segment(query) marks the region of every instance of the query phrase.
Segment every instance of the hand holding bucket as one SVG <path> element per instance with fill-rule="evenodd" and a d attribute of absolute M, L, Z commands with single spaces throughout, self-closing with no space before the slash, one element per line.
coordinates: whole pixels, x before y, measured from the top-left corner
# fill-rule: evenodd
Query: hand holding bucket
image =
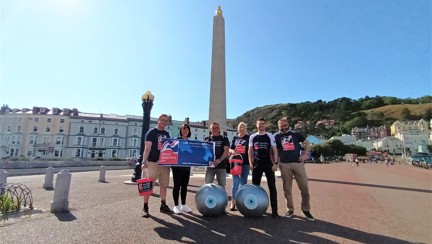
<path fill-rule="evenodd" d="M 242 171 L 242 167 L 243 159 L 240 153 L 236 155 L 232 155 L 229 160 L 229 162 L 231 166 L 231 171 L 230 171 L 232 175 L 237 176 L 241 175 Z"/>
<path fill-rule="evenodd" d="M 138 189 L 140 197 L 141 196 L 150 196 L 153 192 L 153 179 L 149 177 L 148 170 L 147 168 L 146 168 L 142 170 L 142 172 L 141 179 L 137 180 Z"/>

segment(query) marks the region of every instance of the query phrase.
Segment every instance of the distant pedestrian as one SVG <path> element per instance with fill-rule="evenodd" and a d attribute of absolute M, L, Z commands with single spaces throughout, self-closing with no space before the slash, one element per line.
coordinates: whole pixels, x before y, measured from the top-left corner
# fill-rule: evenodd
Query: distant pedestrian
<path fill-rule="evenodd" d="M 359 165 L 359 160 L 357 159 L 355 159 L 355 162 L 358 168 Z"/>

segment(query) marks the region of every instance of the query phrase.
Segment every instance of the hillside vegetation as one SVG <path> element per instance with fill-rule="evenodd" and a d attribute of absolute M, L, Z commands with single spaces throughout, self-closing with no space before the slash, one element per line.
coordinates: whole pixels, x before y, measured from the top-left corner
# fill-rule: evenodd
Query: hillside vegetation
<path fill-rule="evenodd" d="M 406 104 L 388 105 L 372 109 L 366 110 L 363 111 L 367 114 L 374 113 L 383 113 L 385 117 L 392 118 L 396 120 L 403 120 L 405 115 L 403 111 L 409 110 L 411 115 L 417 117 L 424 115 L 427 111 L 429 109 L 432 107 L 432 103 L 427 103 L 425 104 Z"/>
<path fill-rule="evenodd" d="M 264 117 L 267 121 L 268 131 L 277 131 L 277 120 L 283 117 L 288 117 L 292 126 L 299 121 L 305 122 L 301 130 L 305 134 L 320 135 L 327 138 L 335 135 L 350 134 L 352 128 L 357 127 L 364 127 L 368 126 L 373 127 L 384 126 L 388 129 L 392 123 L 397 120 L 416 120 L 422 118 L 429 121 L 432 117 L 432 96 L 425 96 L 418 98 L 401 99 L 394 97 L 366 97 L 356 100 L 344 97 L 328 102 L 320 100 L 314 102 L 292 103 L 269 105 L 258 107 L 247 112 L 235 119 L 235 124 L 241 121 L 248 123 L 248 131 L 255 131 L 255 121 L 260 117 Z M 335 127 L 327 129 L 322 124 L 317 126 L 317 122 L 326 119 L 335 121 Z"/>

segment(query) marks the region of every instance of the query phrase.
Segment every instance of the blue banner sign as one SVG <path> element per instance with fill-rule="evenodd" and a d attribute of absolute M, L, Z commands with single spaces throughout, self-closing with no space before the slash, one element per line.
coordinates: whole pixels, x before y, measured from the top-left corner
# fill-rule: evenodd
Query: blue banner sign
<path fill-rule="evenodd" d="M 159 165 L 170 166 L 181 166 L 185 167 L 190 166 L 212 166 L 214 159 L 215 151 L 213 142 L 204 142 L 196 140 L 172 139 L 168 139 L 164 138 L 159 160 Z"/>

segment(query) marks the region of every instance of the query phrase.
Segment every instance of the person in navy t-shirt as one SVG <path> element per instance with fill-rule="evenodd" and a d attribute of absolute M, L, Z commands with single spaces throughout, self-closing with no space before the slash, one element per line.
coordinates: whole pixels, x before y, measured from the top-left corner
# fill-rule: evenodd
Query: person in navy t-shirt
<path fill-rule="evenodd" d="M 249 157 L 249 162 L 252 168 L 252 183 L 255 185 L 260 185 L 263 173 L 265 173 L 267 180 L 268 186 L 270 193 L 270 200 L 272 211 L 272 218 L 279 218 L 278 212 L 277 201 L 277 192 L 275 183 L 275 179 L 274 164 L 278 164 L 278 153 L 276 148 L 276 144 L 274 136 L 266 131 L 266 122 L 264 118 L 259 118 L 256 123 L 258 131 L 250 136 L 249 143 L 249 149 L 248 153 Z"/>

